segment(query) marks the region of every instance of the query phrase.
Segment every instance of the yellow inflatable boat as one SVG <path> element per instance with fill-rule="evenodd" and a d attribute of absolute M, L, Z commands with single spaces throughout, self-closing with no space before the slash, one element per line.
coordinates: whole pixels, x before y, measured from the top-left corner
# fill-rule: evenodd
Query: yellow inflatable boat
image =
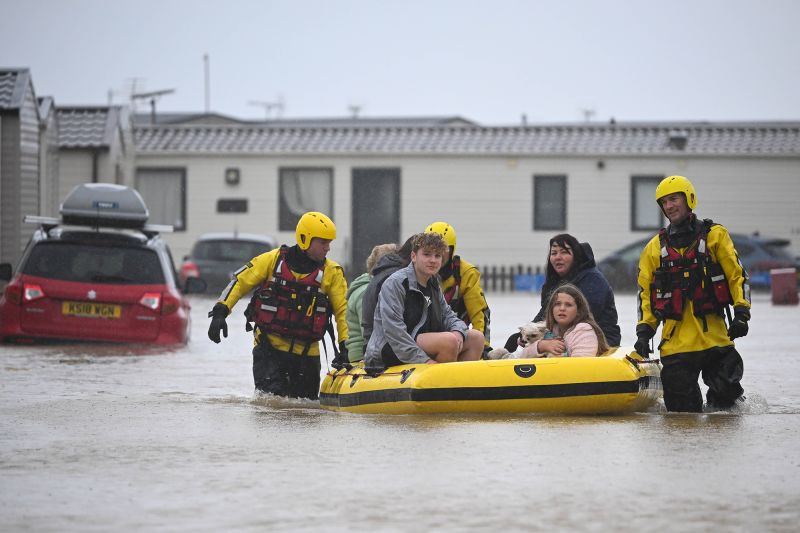
<path fill-rule="evenodd" d="M 391 414 L 468 412 L 513 413 L 611 414 L 644 411 L 653 406 L 661 395 L 660 366 L 658 360 L 644 360 L 630 348 L 618 348 L 601 357 L 583 357 L 489 360 L 443 364 L 411 364 L 391 367 L 375 378 L 367 374 L 361 365 L 328 373 L 321 386 L 320 401 L 322 407 L 330 410 L 357 413 L 384 413 Z"/>

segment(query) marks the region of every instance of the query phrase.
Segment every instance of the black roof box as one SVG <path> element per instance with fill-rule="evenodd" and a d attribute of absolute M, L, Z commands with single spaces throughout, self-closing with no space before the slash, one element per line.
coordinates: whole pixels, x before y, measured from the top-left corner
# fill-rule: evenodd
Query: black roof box
<path fill-rule="evenodd" d="M 141 229 L 145 226 L 149 216 L 149 212 L 141 196 L 136 190 L 121 185 L 102 183 L 88 183 L 76 186 L 65 198 L 60 209 L 62 220 L 66 224 Z"/>

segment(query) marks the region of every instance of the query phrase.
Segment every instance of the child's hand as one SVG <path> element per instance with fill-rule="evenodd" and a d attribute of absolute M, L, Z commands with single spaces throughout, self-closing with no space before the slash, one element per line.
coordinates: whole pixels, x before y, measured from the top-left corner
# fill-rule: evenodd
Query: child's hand
<path fill-rule="evenodd" d="M 566 350 L 566 346 L 562 339 L 549 339 L 547 340 L 540 340 L 538 343 L 538 350 L 540 353 L 563 354 Z"/>

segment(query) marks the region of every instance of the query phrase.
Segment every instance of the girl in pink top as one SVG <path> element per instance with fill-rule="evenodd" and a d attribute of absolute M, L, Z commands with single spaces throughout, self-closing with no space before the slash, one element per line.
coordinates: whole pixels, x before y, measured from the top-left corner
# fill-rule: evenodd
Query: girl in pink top
<path fill-rule="evenodd" d="M 550 335 L 546 335 L 544 339 L 532 343 L 523 349 L 519 357 L 526 358 L 533 357 L 588 356 L 592 357 L 605 353 L 609 347 L 602 331 L 594 319 L 586 299 L 580 290 L 573 284 L 564 284 L 553 291 L 548 301 L 546 313 L 546 326 Z"/>

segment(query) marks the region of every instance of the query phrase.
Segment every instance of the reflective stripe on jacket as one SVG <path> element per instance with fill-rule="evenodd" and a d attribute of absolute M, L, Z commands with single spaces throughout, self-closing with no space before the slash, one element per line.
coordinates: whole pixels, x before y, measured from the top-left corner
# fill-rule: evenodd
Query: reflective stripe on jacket
<path fill-rule="evenodd" d="M 662 327 L 660 349 L 661 356 L 668 356 L 674 354 L 706 350 L 713 347 L 733 345 L 727 334 L 727 327 L 723 316 L 712 314 L 702 317 L 695 317 L 693 304 L 689 299 L 684 307 L 681 320 L 666 319 Z M 717 223 L 708 230 L 707 246 L 712 261 L 720 265 L 727 280 L 734 307 L 750 308 L 750 297 L 746 274 L 741 264 L 727 229 Z M 656 269 L 661 265 L 661 249 L 659 235 L 655 235 L 645 247 L 640 257 L 638 280 L 638 324 L 647 324 L 655 330 L 659 322 L 651 309 L 650 288 Z M 678 248 L 679 253 L 684 253 L 687 248 Z"/>
<path fill-rule="evenodd" d="M 260 285 L 269 277 L 271 277 L 280 254 L 280 247 L 254 258 L 236 272 L 233 281 L 223 290 L 219 301 L 231 310 L 241 298 Z M 328 296 L 336 323 L 338 338 L 337 343 L 348 339 L 348 332 L 346 320 L 346 296 L 347 286 L 341 265 L 327 258 L 324 265 L 325 274 L 322 280 L 320 290 Z M 299 355 L 303 353 L 306 342 L 295 342 L 291 339 L 270 333 L 267 337 L 270 344 L 279 351 L 290 351 Z M 314 342 L 309 349 L 308 355 L 319 356 L 319 342 Z M 306 276 L 309 272 L 299 273 L 291 270 L 296 279 Z M 255 334 L 255 340 L 257 344 L 260 339 L 260 334 L 257 327 Z"/>

